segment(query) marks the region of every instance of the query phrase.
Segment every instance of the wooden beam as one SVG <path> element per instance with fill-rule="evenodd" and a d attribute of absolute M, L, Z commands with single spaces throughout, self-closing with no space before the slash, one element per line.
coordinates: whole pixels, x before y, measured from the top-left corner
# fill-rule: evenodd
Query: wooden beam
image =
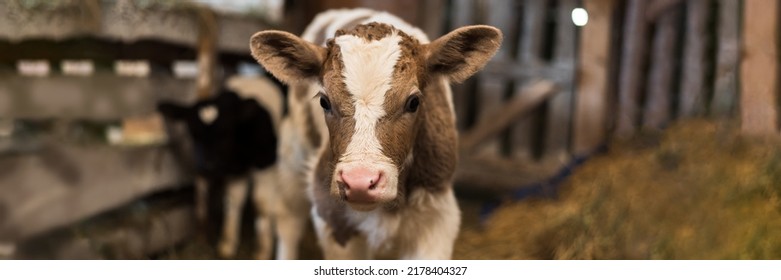
<path fill-rule="evenodd" d="M 648 1 L 644 0 L 628 0 L 627 5 L 627 12 L 624 20 L 623 39 L 618 94 L 618 105 L 615 135 L 620 138 L 627 137 L 634 133 L 636 130 L 639 117 L 639 105 L 640 96 L 643 86 L 643 65 L 646 56 L 647 34 L 647 29 L 648 25 L 645 19 L 645 7 Z"/>
<path fill-rule="evenodd" d="M 210 9 L 203 7 L 197 8 L 198 34 L 197 63 L 198 61 L 198 74 L 196 84 L 197 96 L 199 100 L 210 97 L 215 89 L 216 85 L 216 45 L 218 41 L 218 32 L 219 24 L 215 13 Z"/>
<path fill-rule="evenodd" d="M 678 112 L 678 117 L 689 117 L 703 114 L 706 110 L 705 106 L 707 97 L 705 91 L 705 79 L 706 71 L 709 67 L 706 55 L 707 34 L 707 25 L 710 15 L 710 7 L 713 3 L 709 0 L 690 0 L 686 2 L 687 6 L 686 11 L 686 35 L 684 42 L 682 81 Z"/>
<path fill-rule="evenodd" d="M 544 68 L 542 59 L 541 57 L 546 36 L 549 35 L 544 33 L 547 17 L 547 1 L 543 0 L 529 0 L 523 2 L 522 30 L 519 37 L 517 38 L 519 46 L 516 56 L 521 63 L 527 65 Z M 530 116 L 519 121 L 512 127 L 510 138 L 512 150 L 512 156 L 521 159 L 529 159 L 533 158 L 534 152 L 534 141 L 542 137 L 536 132 L 535 125 L 539 124 L 542 113 L 539 109 L 529 115 Z M 529 77 L 515 80 L 515 93 L 523 93 L 521 89 L 537 77 Z"/>
<path fill-rule="evenodd" d="M 677 91 L 673 85 L 673 81 L 676 70 L 676 62 L 679 56 L 675 51 L 676 46 L 679 42 L 679 37 L 682 20 L 681 19 L 683 6 L 679 6 L 678 9 L 671 9 L 659 17 L 656 23 L 655 33 L 653 37 L 651 56 L 651 64 L 646 101 L 643 120 L 643 128 L 652 130 L 664 128 L 670 121 L 672 117 L 672 99 Z"/>
<path fill-rule="evenodd" d="M 455 84 L 452 89 L 453 95 L 454 109 L 456 113 L 456 117 L 457 127 L 462 131 L 469 128 L 471 124 L 473 116 L 471 115 L 476 105 L 473 101 L 476 97 L 477 93 L 474 89 L 478 74 L 459 84 Z M 450 24 L 450 30 L 460 27 L 475 24 L 476 22 L 475 1 L 467 0 L 454 0 L 452 3 L 452 20 Z"/>
<path fill-rule="evenodd" d="M 714 90 L 713 97 L 711 103 L 711 115 L 719 117 L 728 117 L 732 116 L 736 108 L 736 101 L 738 94 L 738 66 L 740 62 L 740 22 L 741 0 L 719 0 L 718 23 L 718 43 Z"/>
<path fill-rule="evenodd" d="M 490 61 L 481 72 L 487 75 L 497 76 L 510 79 L 521 80 L 525 80 L 544 79 L 552 81 L 562 85 L 572 83 L 572 77 L 575 70 L 573 65 L 565 63 L 554 63 L 550 64 L 517 62 L 504 60 Z"/>
<path fill-rule="evenodd" d="M 460 150 L 464 153 L 470 152 L 483 142 L 494 137 L 500 133 L 510 125 L 517 122 L 519 118 L 529 113 L 556 92 L 556 86 L 552 82 L 543 80 L 533 84 L 524 89 L 503 106 L 492 111 L 486 114 L 482 120 L 476 124 L 474 128 L 469 131 L 462 134 L 460 144 Z"/>
<path fill-rule="evenodd" d="M 544 146 L 543 157 L 552 157 L 564 160 L 568 158 L 570 153 L 571 125 L 573 106 L 573 83 L 562 84 L 561 92 L 552 97 L 549 103 L 547 121 L 545 132 L 545 142 Z M 559 65 L 565 65 L 571 69 L 565 79 L 571 80 L 574 79 L 574 73 L 576 42 L 576 27 L 571 21 L 571 12 L 578 5 L 576 0 L 560 0 L 556 9 L 556 20 L 557 24 L 556 37 L 556 43 L 554 54 L 553 63 Z"/>
<path fill-rule="evenodd" d="M 510 0 L 489 0 L 482 3 L 486 5 L 487 13 L 485 22 L 501 30 L 505 37 L 502 45 L 492 60 L 496 61 L 512 59 L 511 39 L 515 31 L 515 24 L 514 20 L 516 16 L 514 6 L 517 2 Z M 509 80 L 505 78 L 480 73 L 477 86 L 478 90 L 477 107 L 477 122 L 485 121 L 496 110 L 500 107 L 504 101 L 509 84 Z M 501 154 L 501 141 L 497 138 L 490 141 L 482 145 L 479 152 L 487 154 L 496 155 Z"/>
<path fill-rule="evenodd" d="M 443 35 L 445 31 L 444 28 L 447 15 L 444 11 L 447 11 L 447 1 L 443 0 L 429 0 L 425 1 L 421 1 L 418 5 L 422 8 L 418 11 L 440 11 L 438 12 L 419 12 L 417 15 L 421 27 L 428 36 L 433 40 Z"/>
<path fill-rule="evenodd" d="M 195 84 L 192 79 L 179 79 L 161 76 L 147 78 L 125 77 L 104 73 L 99 73 L 89 77 L 60 76 L 38 77 L 26 77 L 14 75 L 0 76 L 0 115 L 12 118 L 26 118 L 37 119 L 52 118 L 106 120 L 114 120 L 130 116 L 143 116 L 155 112 L 155 102 L 162 99 L 185 103 L 195 101 Z"/>
<path fill-rule="evenodd" d="M 198 22 L 192 8 L 198 6 L 184 2 L 180 5 L 142 7 L 128 0 L 118 1 L 58 1 L 53 9 L 27 10 L 19 5 L 20 1 L 0 1 L 0 39 L 15 42 L 36 38 L 59 40 L 75 37 L 91 36 L 127 42 L 149 39 L 195 47 L 198 40 Z M 259 18 L 246 15 L 219 14 L 219 19 L 222 23 L 218 32 L 221 38 L 216 45 L 218 51 L 249 54 L 248 40 L 255 32 L 276 27 Z M 89 3 L 100 3 L 97 19 L 100 26 L 95 27 L 93 12 L 84 13 L 95 9 L 81 7 Z"/>
<path fill-rule="evenodd" d="M 660 17 L 674 9 L 678 9 L 678 4 L 685 2 L 682 0 L 656 0 L 648 2 L 646 9 L 645 14 L 646 21 L 650 22 L 649 23 L 657 21 Z"/>
<path fill-rule="evenodd" d="M 19 259 L 48 259 L 63 260 L 86 259 L 90 260 L 103 259 L 140 260 L 147 259 L 151 256 L 165 252 L 193 236 L 195 229 L 193 205 L 180 202 L 146 200 L 142 202 L 148 207 L 135 207 L 131 204 L 106 214 L 97 216 L 33 238 L 20 243 L 14 258 Z"/>
<path fill-rule="evenodd" d="M 556 175 L 567 163 L 557 160 L 547 160 L 536 162 L 518 159 L 510 159 L 479 157 L 466 157 L 461 160 L 457 169 L 455 180 L 457 190 L 478 192 L 482 195 L 505 195 L 510 192 L 518 190 L 525 186 L 545 181 Z"/>
<path fill-rule="evenodd" d="M 740 108 L 741 112 L 741 130 L 745 135 L 760 136 L 776 135 L 778 131 L 778 44 L 778 10 L 779 4 L 777 0 L 768 1 L 762 0 L 745 0 L 743 12 L 743 39 L 742 43 L 743 55 L 740 68 L 741 80 Z"/>
<path fill-rule="evenodd" d="M 573 149 L 577 156 L 591 153 L 602 143 L 606 140 L 607 125 L 608 87 L 608 73 L 611 55 L 611 32 L 613 15 L 615 7 L 615 0 L 585 0 L 583 5 L 589 14 L 589 22 L 582 30 L 580 36 L 580 47 L 577 76 L 577 92 L 574 111 L 574 122 Z"/>
<path fill-rule="evenodd" d="M 182 165 L 172 151 L 164 146 L 123 148 L 107 146 L 94 146 L 84 147 L 65 144 L 54 141 L 46 141 L 36 152 L 0 157 L 0 186 L 4 187 L 0 195 L 0 209 L 7 209 L 0 220 L 0 242 L 15 242 L 58 227 L 66 225 L 117 207 L 151 193 L 180 186 L 191 180 L 188 168 Z"/>

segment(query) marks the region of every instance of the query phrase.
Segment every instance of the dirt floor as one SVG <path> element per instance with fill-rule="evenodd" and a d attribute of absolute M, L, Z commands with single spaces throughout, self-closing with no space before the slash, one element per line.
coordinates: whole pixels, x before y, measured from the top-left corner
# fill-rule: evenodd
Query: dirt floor
<path fill-rule="evenodd" d="M 625 141 L 612 144 L 608 152 L 592 157 L 559 186 L 556 196 L 545 198 L 528 198 L 521 201 L 505 202 L 483 221 L 478 216 L 482 201 L 460 200 L 465 220 L 454 253 L 454 259 L 781 259 L 781 142 L 774 140 L 748 140 L 737 136 L 734 124 L 694 120 L 677 124 L 663 133 L 650 133 Z M 159 258 L 214 259 L 214 251 L 202 243 L 188 243 L 165 254 Z M 310 231 L 302 250 L 302 258 L 317 259 L 320 255 Z M 250 230 L 246 232 L 239 258 L 249 258 L 254 244 Z"/>
<path fill-rule="evenodd" d="M 553 199 L 529 199 L 501 206 L 484 224 L 467 224 L 463 227 L 454 255 L 456 259 L 781 259 L 781 142 L 774 140 L 749 140 L 737 137 L 734 124 L 694 120 L 677 124 L 662 134 L 648 134 L 620 143 L 614 143 L 607 153 L 594 157 L 579 168 L 560 187 L 557 197 Z"/>

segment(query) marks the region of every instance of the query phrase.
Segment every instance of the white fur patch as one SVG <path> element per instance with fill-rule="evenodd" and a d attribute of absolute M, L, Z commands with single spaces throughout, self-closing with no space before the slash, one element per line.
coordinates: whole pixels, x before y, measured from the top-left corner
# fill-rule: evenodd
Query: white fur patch
<path fill-rule="evenodd" d="M 203 123 L 207 124 L 208 125 L 214 122 L 217 118 L 219 114 L 219 112 L 216 106 L 212 105 L 199 109 L 199 117 Z"/>
<path fill-rule="evenodd" d="M 365 235 L 368 247 L 372 255 L 382 255 L 389 252 L 396 252 L 401 259 L 448 259 L 452 257 L 452 249 L 460 227 L 461 215 L 453 192 L 449 187 L 445 192 L 433 193 L 420 189 L 416 190 L 410 195 L 409 202 L 398 213 L 388 213 L 382 209 L 378 209 L 368 212 L 361 212 L 348 209 L 347 216 L 350 221 L 357 226 L 358 230 Z"/>
<path fill-rule="evenodd" d="M 353 136 L 342 157 L 342 161 L 349 161 L 360 160 L 366 156 L 380 157 L 379 160 L 390 162 L 388 158 L 382 155 L 381 146 L 375 134 L 377 121 L 386 114 L 383 108 L 386 93 L 391 89 L 391 84 L 394 68 L 401 54 L 399 43 L 403 39 L 395 33 L 378 40 L 368 41 L 362 38 L 351 35 L 345 35 L 337 37 L 334 42 L 339 45 L 344 65 L 343 76 L 347 89 L 352 96 L 355 110 L 354 118 L 356 122 Z"/>

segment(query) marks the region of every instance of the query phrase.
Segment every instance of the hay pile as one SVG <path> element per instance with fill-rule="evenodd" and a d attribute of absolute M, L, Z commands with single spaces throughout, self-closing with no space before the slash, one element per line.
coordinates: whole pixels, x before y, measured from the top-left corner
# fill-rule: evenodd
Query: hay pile
<path fill-rule="evenodd" d="M 510 203 L 501 207 L 488 219 L 484 228 L 473 222 L 464 223 L 453 258 L 462 259 L 781 259 L 781 142 L 774 140 L 747 140 L 737 136 L 735 124 L 694 120 L 677 124 L 660 135 L 646 135 L 621 143 L 614 143 L 608 153 L 595 157 L 578 169 L 562 186 L 557 199 L 536 199 Z"/>

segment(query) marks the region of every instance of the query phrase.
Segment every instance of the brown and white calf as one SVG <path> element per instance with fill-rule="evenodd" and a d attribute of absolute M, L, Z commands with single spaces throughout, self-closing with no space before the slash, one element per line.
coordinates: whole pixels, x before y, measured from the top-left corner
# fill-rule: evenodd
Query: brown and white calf
<path fill-rule="evenodd" d="M 469 26 L 460 28 L 431 42 L 422 31 L 387 13 L 359 9 L 330 11 L 318 16 L 305 32 L 303 38 L 281 31 L 265 31 L 255 34 L 251 39 L 252 53 L 256 60 L 280 80 L 291 85 L 291 93 L 303 107 L 320 105 L 322 111 L 305 124 L 315 130 L 323 122 L 326 128 L 320 130 L 322 137 L 309 174 L 313 222 L 326 258 L 333 259 L 393 258 L 410 259 L 451 259 L 453 245 L 460 226 L 460 211 L 452 189 L 452 182 L 457 160 L 457 133 L 449 82 L 460 82 L 479 71 L 495 53 L 501 44 L 502 34 L 498 29 L 488 26 Z"/>

